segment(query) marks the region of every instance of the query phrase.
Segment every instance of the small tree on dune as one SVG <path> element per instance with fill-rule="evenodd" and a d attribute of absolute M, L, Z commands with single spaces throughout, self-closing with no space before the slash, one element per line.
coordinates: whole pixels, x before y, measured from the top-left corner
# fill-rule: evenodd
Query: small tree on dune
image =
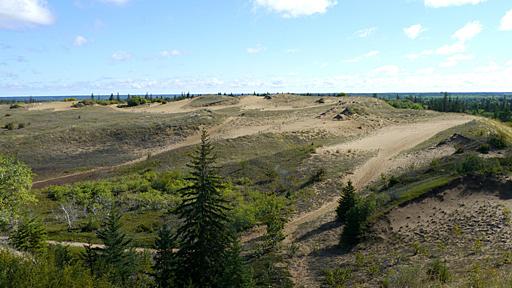
<path fill-rule="evenodd" d="M 336 210 L 337 218 L 337 219 L 340 223 L 345 224 L 347 221 L 347 214 L 350 209 L 356 205 L 357 197 L 355 189 L 351 181 L 348 181 L 347 185 L 342 188 L 341 197 L 338 202 L 338 206 Z"/>
<path fill-rule="evenodd" d="M 369 199 L 357 198 L 354 206 L 350 208 L 347 212 L 345 216 L 345 226 L 341 235 L 340 240 L 340 245 L 346 248 L 350 248 L 359 243 L 359 242 L 364 236 L 368 228 L 368 220 L 373 211 L 375 207 L 374 202 Z"/>

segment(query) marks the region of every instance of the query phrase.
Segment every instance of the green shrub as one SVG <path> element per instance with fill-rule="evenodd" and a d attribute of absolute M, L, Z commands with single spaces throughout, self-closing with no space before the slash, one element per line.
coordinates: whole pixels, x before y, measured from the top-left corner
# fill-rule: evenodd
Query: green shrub
<path fill-rule="evenodd" d="M 0 287 L 22 287 L 41 288 L 50 287 L 82 287 L 86 288 L 99 287 L 115 287 L 102 279 L 94 279 L 86 268 L 82 266 L 80 262 L 74 261 L 73 264 L 66 264 L 62 267 L 56 264 L 56 256 L 50 253 L 39 254 L 29 258 L 25 255 L 20 255 L 4 249 L 0 249 Z"/>
<path fill-rule="evenodd" d="M 394 108 L 403 109 L 423 110 L 426 108 L 421 104 L 419 103 L 414 103 L 414 102 L 408 99 L 399 99 L 395 100 L 387 100 L 386 102 Z"/>
<path fill-rule="evenodd" d="M 66 98 L 62 101 L 67 102 L 73 102 L 78 100 L 75 98 Z"/>
<path fill-rule="evenodd" d="M 451 276 L 451 275 L 447 266 L 447 265 L 440 260 L 436 259 L 430 263 L 427 269 L 427 275 L 433 280 L 434 280 L 438 281 L 442 283 L 446 283 L 450 280 Z"/>
<path fill-rule="evenodd" d="M 142 105 L 147 103 L 149 102 L 151 102 L 146 99 L 142 97 L 138 96 L 131 96 L 127 101 L 127 103 L 128 107 L 132 107 Z"/>
<path fill-rule="evenodd" d="M 472 154 L 468 154 L 470 155 L 465 156 L 460 163 L 458 169 L 457 169 L 459 173 L 464 174 L 468 174 L 470 173 L 482 171 L 484 166 L 483 162 L 484 162 L 482 158 L 481 159 L 478 155 Z"/>
<path fill-rule="evenodd" d="M 486 143 L 482 144 L 481 144 L 477 150 L 479 152 L 483 154 L 488 154 L 490 150 L 490 145 Z"/>
<path fill-rule="evenodd" d="M 4 127 L 4 129 L 10 130 L 14 130 L 15 128 L 15 124 L 14 122 L 11 122 L 7 123 Z"/>
<path fill-rule="evenodd" d="M 503 149 L 507 147 L 507 142 L 503 134 L 494 134 L 490 136 L 489 135 L 488 144 L 491 145 L 493 148 L 498 149 Z"/>
<path fill-rule="evenodd" d="M 326 270 L 325 273 L 325 281 L 328 287 L 335 288 L 343 288 L 348 287 L 347 285 L 352 276 L 352 272 L 349 269 L 345 268 L 339 268 L 331 270 Z"/>
<path fill-rule="evenodd" d="M 18 125 L 18 129 L 22 129 L 25 128 L 25 123 L 19 123 Z"/>
<path fill-rule="evenodd" d="M 424 282 L 424 277 L 422 277 L 419 267 L 415 266 L 409 266 L 407 267 L 402 267 L 397 270 L 393 270 L 389 271 L 385 278 L 384 278 L 382 283 L 382 287 L 387 288 L 421 288 L 427 286 Z"/>
<path fill-rule="evenodd" d="M 17 103 L 13 103 L 15 104 L 11 104 L 9 108 L 11 109 L 15 109 L 22 108 L 23 106 Z"/>

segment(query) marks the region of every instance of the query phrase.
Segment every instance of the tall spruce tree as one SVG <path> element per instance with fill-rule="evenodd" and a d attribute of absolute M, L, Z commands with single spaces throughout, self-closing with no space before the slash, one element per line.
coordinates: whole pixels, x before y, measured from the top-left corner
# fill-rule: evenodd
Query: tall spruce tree
<path fill-rule="evenodd" d="M 174 279 L 174 271 L 176 268 L 176 256 L 174 250 L 175 246 L 174 241 L 170 228 L 165 224 L 159 231 L 157 240 L 155 242 L 155 248 L 157 251 L 154 260 L 155 261 L 154 266 L 155 279 L 158 286 L 164 288 L 169 287 L 173 287 Z"/>
<path fill-rule="evenodd" d="M 229 257 L 228 252 L 233 239 L 233 234 L 229 226 L 227 201 L 223 197 L 221 193 L 222 184 L 219 177 L 216 173 L 215 158 L 212 145 L 207 133 L 204 129 L 201 136 L 201 145 L 191 157 L 192 161 L 188 166 L 191 170 L 191 176 L 187 179 L 192 183 L 182 190 L 183 194 L 183 200 L 176 210 L 178 217 L 183 221 L 177 232 L 177 239 L 179 246 L 178 258 L 179 264 L 176 273 L 176 283 L 179 288 L 189 285 L 195 287 L 226 287 L 226 283 L 222 283 L 226 272 L 226 261 Z"/>
<path fill-rule="evenodd" d="M 106 218 L 102 229 L 97 232 L 97 236 L 105 246 L 104 248 L 97 251 L 99 266 L 103 269 L 102 273 L 108 273 L 109 278 L 116 283 L 127 283 L 128 279 L 135 269 L 134 257 L 134 253 L 130 251 L 131 245 L 131 239 L 128 238 L 126 234 L 121 231 L 121 215 L 118 209 L 113 208 Z"/>
<path fill-rule="evenodd" d="M 347 184 L 347 185 L 342 188 L 341 197 L 338 202 L 338 206 L 336 210 L 337 216 L 337 220 L 343 224 L 345 224 L 347 219 L 347 214 L 350 209 L 356 205 L 357 197 L 354 186 L 353 185 L 351 181 L 349 180 Z"/>

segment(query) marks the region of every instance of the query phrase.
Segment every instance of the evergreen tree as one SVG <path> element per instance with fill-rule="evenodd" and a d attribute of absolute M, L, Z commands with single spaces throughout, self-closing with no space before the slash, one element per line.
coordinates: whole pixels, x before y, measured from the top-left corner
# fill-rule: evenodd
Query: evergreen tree
<path fill-rule="evenodd" d="M 351 181 L 348 181 L 347 185 L 342 188 L 341 197 L 338 202 L 338 206 L 336 210 L 337 218 L 338 221 L 344 224 L 347 222 L 347 214 L 350 209 L 356 205 L 356 197 L 357 197 L 355 189 L 353 186 Z"/>
<path fill-rule="evenodd" d="M 97 251 L 98 255 L 98 259 L 100 262 L 100 266 L 105 268 L 105 272 L 109 273 L 109 278 L 116 283 L 126 283 L 129 277 L 134 271 L 134 263 L 133 259 L 134 255 L 132 251 L 129 251 L 131 244 L 131 239 L 128 239 L 126 234 L 121 231 L 121 214 L 117 209 L 113 208 L 110 212 L 106 219 L 102 229 L 97 232 L 97 236 L 105 246 L 104 248 Z"/>
<path fill-rule="evenodd" d="M 252 271 L 245 265 L 244 260 L 240 255 L 240 245 L 239 241 L 233 241 L 231 245 L 227 251 L 223 276 L 221 280 L 221 284 L 224 284 L 223 287 L 230 288 L 245 288 L 254 287 Z"/>
<path fill-rule="evenodd" d="M 347 212 L 345 216 L 345 226 L 341 235 L 340 242 L 341 245 L 347 248 L 351 248 L 358 243 L 364 235 L 368 227 L 368 219 L 374 209 L 374 203 L 368 199 L 358 198 L 355 202 L 354 206 L 350 208 Z"/>
<path fill-rule="evenodd" d="M 192 171 L 188 180 L 192 184 L 182 190 L 183 194 L 183 200 L 176 210 L 177 215 L 183 222 L 182 226 L 177 230 L 177 238 L 179 245 L 178 259 L 179 263 L 176 273 L 177 286 L 182 287 L 191 284 L 195 287 L 226 287 L 227 283 L 221 283 L 226 271 L 225 262 L 228 257 L 228 248 L 234 240 L 229 225 L 227 215 L 228 211 L 227 202 L 223 197 L 221 193 L 222 184 L 214 166 L 215 156 L 207 132 L 203 129 L 201 137 L 201 144 L 192 157 L 192 161 L 188 166 Z"/>
<path fill-rule="evenodd" d="M 21 251 L 32 252 L 37 253 L 42 252 L 46 249 L 47 245 L 46 241 L 47 235 L 45 228 L 37 219 L 33 218 L 29 218 L 21 222 L 15 230 L 11 234 L 9 238 L 9 242 L 17 249 Z"/>
<path fill-rule="evenodd" d="M 172 236 L 171 231 L 168 226 L 164 226 L 159 230 L 157 239 L 155 242 L 155 248 L 157 251 L 155 257 L 154 262 L 155 279 L 158 287 L 172 287 L 174 280 L 174 270 L 176 267 L 176 256 L 173 250 L 175 248 L 174 241 Z"/>

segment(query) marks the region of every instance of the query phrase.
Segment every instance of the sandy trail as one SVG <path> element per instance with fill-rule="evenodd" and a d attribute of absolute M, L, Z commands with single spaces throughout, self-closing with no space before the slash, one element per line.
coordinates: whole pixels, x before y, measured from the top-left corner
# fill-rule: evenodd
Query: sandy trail
<path fill-rule="evenodd" d="M 403 125 L 386 127 L 379 130 L 370 136 L 338 145 L 322 147 L 317 150 L 317 153 L 324 153 L 328 151 L 345 150 L 349 150 L 378 151 L 377 155 L 356 169 L 353 174 L 349 176 L 347 180 L 351 180 L 356 188 L 360 189 L 387 172 L 394 167 L 392 158 L 396 156 L 402 152 L 410 149 L 434 136 L 438 133 L 448 129 L 468 122 L 474 119 L 473 117 L 456 115 L 449 118 L 434 119 L 426 123 L 418 123 Z M 298 230 L 300 225 L 315 220 L 336 209 L 339 197 L 335 197 L 318 209 L 302 215 L 294 219 L 287 224 L 285 228 L 285 234 L 288 235 L 284 242 L 289 243 L 293 241 L 293 233 Z"/>

